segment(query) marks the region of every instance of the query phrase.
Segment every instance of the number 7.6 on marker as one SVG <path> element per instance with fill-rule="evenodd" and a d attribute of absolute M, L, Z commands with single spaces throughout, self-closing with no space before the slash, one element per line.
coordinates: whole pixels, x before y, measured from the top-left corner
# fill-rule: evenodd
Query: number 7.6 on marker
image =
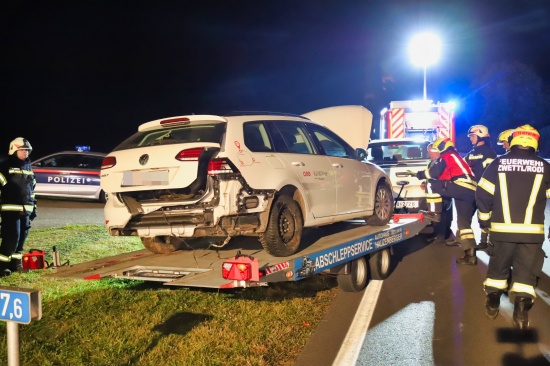
<path fill-rule="evenodd" d="M 10 321 L 18 323 L 27 324 L 31 322 L 31 320 L 38 320 L 42 317 L 41 300 L 41 295 L 40 291 L 36 290 L 20 288 L 0 286 L 0 321 Z"/>

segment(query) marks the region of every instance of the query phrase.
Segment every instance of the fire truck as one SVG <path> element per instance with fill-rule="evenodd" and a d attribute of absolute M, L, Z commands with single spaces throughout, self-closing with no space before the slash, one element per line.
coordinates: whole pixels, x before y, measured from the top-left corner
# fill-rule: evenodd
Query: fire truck
<path fill-rule="evenodd" d="M 431 100 L 409 100 L 405 101 L 392 101 L 388 108 L 383 109 L 381 113 L 380 126 L 380 139 L 387 138 L 387 139 L 400 138 L 420 138 L 425 140 L 434 141 L 439 138 L 449 138 L 455 143 L 455 108 L 456 104 L 453 102 L 439 102 L 435 103 Z"/>

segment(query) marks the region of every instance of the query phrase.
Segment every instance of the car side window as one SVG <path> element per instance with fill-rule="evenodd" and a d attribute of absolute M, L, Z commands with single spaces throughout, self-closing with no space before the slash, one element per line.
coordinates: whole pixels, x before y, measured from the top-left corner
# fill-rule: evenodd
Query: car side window
<path fill-rule="evenodd" d="M 303 124 L 298 122 L 275 122 L 276 127 L 281 136 L 286 148 L 282 151 L 278 149 L 276 151 L 304 154 L 316 154 L 316 151 L 309 137 L 309 133 Z"/>
<path fill-rule="evenodd" d="M 355 158 L 355 154 L 353 149 L 346 142 L 331 131 L 323 127 L 312 124 L 308 124 L 308 126 L 319 143 L 323 150 L 325 155 L 338 157 Z"/>
<path fill-rule="evenodd" d="M 246 123 L 243 125 L 244 141 L 245 144 L 248 149 L 254 152 L 268 152 L 273 151 L 265 125 L 261 122 L 254 122 L 252 123 Z"/>
<path fill-rule="evenodd" d="M 80 167 L 78 168 L 89 169 L 100 169 L 101 167 L 102 161 L 103 159 L 98 157 L 92 156 L 82 156 L 80 161 L 78 165 Z"/>
<path fill-rule="evenodd" d="M 42 166 L 45 167 L 68 168 L 74 168 L 78 167 L 78 155 L 57 155 L 46 159 L 42 161 Z"/>

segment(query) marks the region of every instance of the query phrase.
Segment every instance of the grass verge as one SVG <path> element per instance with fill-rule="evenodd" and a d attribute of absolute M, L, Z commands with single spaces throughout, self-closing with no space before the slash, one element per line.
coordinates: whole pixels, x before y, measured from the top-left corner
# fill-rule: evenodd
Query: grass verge
<path fill-rule="evenodd" d="M 44 365 L 291 365 L 324 315 L 337 293 L 336 282 L 333 277 L 319 276 L 297 282 L 274 284 L 269 287 L 218 291 L 208 290 L 164 287 L 156 283 L 122 280 L 89 281 L 44 277 L 52 269 L 19 273 L 0 279 L 0 285 L 42 290 L 43 319 L 19 326 L 20 360 L 21 365 L 39 364 Z M 60 252 L 62 261 L 77 263 L 143 248 L 138 237 L 111 237 L 99 225 L 72 225 L 60 228 L 32 230 L 25 248 L 49 250 L 55 245 Z M 0 364 L 8 359 L 5 321 L 0 323 Z"/>

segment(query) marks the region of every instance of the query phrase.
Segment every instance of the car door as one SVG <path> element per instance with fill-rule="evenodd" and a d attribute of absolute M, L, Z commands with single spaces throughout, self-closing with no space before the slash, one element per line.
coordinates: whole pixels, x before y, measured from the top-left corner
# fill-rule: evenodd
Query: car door
<path fill-rule="evenodd" d="M 69 191 L 70 177 L 71 170 L 75 163 L 75 157 L 73 154 L 63 153 L 50 155 L 33 163 L 33 170 L 37 184 L 35 190 L 35 194 L 40 195 L 63 196 L 67 196 Z"/>
<path fill-rule="evenodd" d="M 335 172 L 336 186 L 336 213 L 341 214 L 364 211 L 372 207 L 374 199 L 371 192 L 372 179 L 370 171 L 367 165 L 358 159 L 353 148 L 337 135 L 331 131 L 321 126 L 309 122 L 308 126 L 315 141 L 324 155 L 326 155 Z"/>
<path fill-rule="evenodd" d="M 87 197 L 97 197 L 100 186 L 100 169 L 103 158 L 99 156 L 85 155 L 81 155 L 76 162 L 76 165 L 70 174 L 69 194 L 72 196 Z"/>
<path fill-rule="evenodd" d="M 280 121 L 275 123 L 276 132 L 281 136 L 284 146 L 280 146 L 275 139 L 276 149 L 283 160 L 291 168 L 295 171 L 304 190 L 305 198 L 309 205 L 311 213 L 317 218 L 335 215 L 336 211 L 336 182 L 334 168 L 331 162 L 326 155 L 320 154 L 313 142 L 303 122 Z"/>

